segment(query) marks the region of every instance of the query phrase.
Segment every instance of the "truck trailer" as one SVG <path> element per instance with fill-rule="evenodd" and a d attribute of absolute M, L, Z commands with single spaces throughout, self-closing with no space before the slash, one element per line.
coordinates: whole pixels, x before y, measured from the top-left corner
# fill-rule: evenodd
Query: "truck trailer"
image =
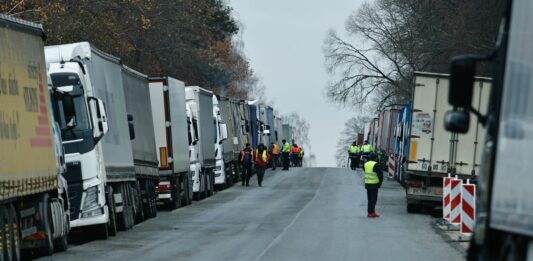
<path fill-rule="evenodd" d="M 185 87 L 184 83 L 176 79 L 169 77 L 149 77 L 149 100 L 151 104 L 152 122 L 149 126 L 152 127 L 152 137 L 154 137 L 156 150 L 156 156 L 159 160 L 158 170 L 159 182 L 156 187 L 158 203 L 166 205 L 169 209 L 174 209 L 191 203 L 193 190 L 192 187 L 193 179 L 191 171 L 191 164 L 195 163 L 190 161 L 190 146 L 194 142 L 189 132 L 191 128 L 187 116 L 185 92 Z"/>
<path fill-rule="evenodd" d="M 404 180 L 406 184 L 407 212 L 417 212 L 422 206 L 433 207 L 442 205 L 442 178 L 448 174 L 475 181 L 479 172 L 481 149 L 478 144 L 484 139 L 483 126 L 473 122 L 470 124 L 475 125 L 470 132 L 464 134 L 448 133 L 444 128 L 445 113 L 453 108 L 444 99 L 448 93 L 449 75 L 423 72 L 415 72 L 415 86 L 414 90 L 409 135 L 409 149 L 404 168 Z M 473 108 L 483 111 L 487 107 L 491 85 L 491 79 L 478 77 L 475 80 L 475 101 Z"/>
<path fill-rule="evenodd" d="M 0 78 L 2 85 L 0 89 L 0 237 L 0 259 L 21 260 L 21 249 L 25 251 L 33 249 L 46 255 L 51 255 L 55 249 L 66 250 L 69 230 L 69 206 L 66 182 L 62 175 L 65 169 L 59 127 L 55 121 L 50 108 L 50 93 L 47 81 L 44 51 L 44 32 L 41 25 L 6 16 L 0 14 Z"/>

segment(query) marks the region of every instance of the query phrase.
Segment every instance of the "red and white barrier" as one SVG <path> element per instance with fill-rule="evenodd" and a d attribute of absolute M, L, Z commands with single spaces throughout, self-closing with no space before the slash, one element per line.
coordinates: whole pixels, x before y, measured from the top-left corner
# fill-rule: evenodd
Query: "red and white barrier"
<path fill-rule="evenodd" d="M 450 217 L 450 223 L 460 225 L 461 221 L 461 200 L 462 184 L 462 180 L 460 179 L 455 178 L 451 180 L 451 190 L 450 195 L 451 199 L 450 208 L 451 206 Z"/>
<path fill-rule="evenodd" d="M 460 232 L 467 235 L 471 235 L 475 225 L 475 200 L 476 188 L 474 184 L 469 184 L 469 181 L 467 181 L 467 184 L 462 184 L 462 188 L 461 197 L 462 197 L 461 204 L 461 221 Z"/>
<path fill-rule="evenodd" d="M 451 182 L 452 178 L 449 176 L 443 178 L 443 219 L 450 221 L 451 203 Z"/>
<path fill-rule="evenodd" d="M 390 155 L 388 161 L 388 177 L 390 178 L 394 178 L 395 168 L 395 160 L 394 155 Z"/>

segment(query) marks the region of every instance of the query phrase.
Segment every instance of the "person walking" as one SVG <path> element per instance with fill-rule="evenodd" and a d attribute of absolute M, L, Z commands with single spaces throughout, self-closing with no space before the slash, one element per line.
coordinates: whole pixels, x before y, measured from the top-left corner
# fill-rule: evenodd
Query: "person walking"
<path fill-rule="evenodd" d="M 256 169 L 257 174 L 258 186 L 261 187 L 265 171 L 268 165 L 268 163 L 270 159 L 270 155 L 267 151 L 265 145 L 261 143 L 261 145 L 260 143 L 256 152 L 256 159 L 255 163 Z"/>
<path fill-rule="evenodd" d="M 273 142 L 271 146 L 270 152 L 271 156 L 271 161 L 272 170 L 276 170 L 276 169 L 278 162 L 278 157 L 279 149 L 277 143 Z"/>
<path fill-rule="evenodd" d="M 299 155 L 298 159 L 299 167 L 302 167 L 303 165 L 303 158 L 305 154 L 303 149 L 301 146 L 299 149 Z"/>
<path fill-rule="evenodd" d="M 359 156 L 360 150 L 355 141 L 348 147 L 348 154 L 350 161 L 350 166 L 351 170 L 356 170 L 359 164 L 358 160 Z"/>
<path fill-rule="evenodd" d="M 246 143 L 246 147 L 242 150 L 241 149 L 241 154 L 240 161 L 242 165 L 242 186 L 247 185 L 245 186 L 249 186 L 249 181 L 251 177 L 251 175 L 252 165 L 254 161 L 254 154 L 252 148 L 251 148 L 249 143 Z"/>
<path fill-rule="evenodd" d="M 367 212 L 367 216 L 370 218 L 376 218 L 380 216 L 375 210 L 375 208 L 378 198 L 378 191 L 383 181 L 383 172 L 380 166 L 376 161 L 376 154 L 370 153 L 368 156 L 368 161 L 364 164 L 364 168 L 365 176 L 364 175 L 365 188 L 367 191 L 367 199 L 368 203 Z"/>
<path fill-rule="evenodd" d="M 298 165 L 299 149 L 297 145 L 298 144 L 293 144 L 293 145 L 290 150 L 290 156 L 292 160 L 292 166 L 297 167 Z"/>
<path fill-rule="evenodd" d="M 283 165 L 283 169 L 281 170 L 289 170 L 289 164 L 290 164 L 289 160 L 289 156 L 291 148 L 289 143 L 285 140 L 282 140 L 282 149 Z"/>

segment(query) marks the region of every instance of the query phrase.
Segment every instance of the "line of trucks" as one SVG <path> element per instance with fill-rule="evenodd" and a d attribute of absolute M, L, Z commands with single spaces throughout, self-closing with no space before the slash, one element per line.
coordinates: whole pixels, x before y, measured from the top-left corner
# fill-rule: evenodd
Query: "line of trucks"
<path fill-rule="evenodd" d="M 528 0 L 506 0 L 496 45 L 492 52 L 485 55 L 471 54 L 454 57 L 451 62 L 450 74 L 416 72 L 413 89 L 413 99 L 403 107 L 386 109 L 366 126 L 363 136 L 376 147 L 387 152 L 394 164 L 394 177 L 405 187 L 407 212 L 416 212 L 423 206 L 442 207 L 442 177 L 450 175 L 476 183 L 476 223 L 467 256 L 467 260 L 533 260 L 533 179 L 531 173 L 533 162 L 531 151 L 533 146 L 533 55 L 531 48 L 533 41 L 531 27 L 533 23 L 533 2 Z M 492 78 L 476 77 L 476 66 L 481 63 L 493 68 Z"/>
<path fill-rule="evenodd" d="M 213 195 L 215 190 L 227 188 L 240 180 L 239 151 L 249 142 L 255 149 L 259 143 L 281 145 L 282 140 L 292 141 L 292 127 L 281 119 L 273 108 L 254 101 L 237 100 L 216 95 L 212 91 L 196 86 L 186 86 L 183 82 L 168 76 L 160 77 L 147 76 L 121 63 L 120 59 L 104 52 L 85 42 L 44 47 L 45 36 L 41 25 L 6 16 L 0 14 L 0 260 L 20 260 L 22 250 L 38 252 L 46 256 L 68 248 L 67 236 L 73 228 L 95 238 L 105 239 L 142 221 L 156 216 L 158 204 L 174 209 Z"/>

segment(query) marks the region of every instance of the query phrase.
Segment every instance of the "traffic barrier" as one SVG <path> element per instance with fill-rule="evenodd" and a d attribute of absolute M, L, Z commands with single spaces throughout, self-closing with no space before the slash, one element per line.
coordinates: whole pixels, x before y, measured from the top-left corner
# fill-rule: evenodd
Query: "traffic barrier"
<path fill-rule="evenodd" d="M 451 189 L 451 181 L 452 179 L 449 174 L 448 177 L 444 177 L 443 180 L 443 219 L 450 221 L 451 203 L 451 195 L 450 197 Z"/>
<path fill-rule="evenodd" d="M 451 192 L 450 194 L 451 200 L 450 223 L 460 225 L 461 221 L 461 200 L 462 180 L 455 178 L 451 180 Z"/>
<path fill-rule="evenodd" d="M 476 188 L 474 184 L 469 184 L 469 181 L 467 179 L 467 184 L 462 184 L 461 201 L 461 221 L 460 232 L 467 235 L 471 235 L 475 225 L 475 200 Z"/>
<path fill-rule="evenodd" d="M 388 177 L 390 178 L 394 178 L 395 168 L 395 160 L 394 155 L 390 155 L 388 161 Z"/>

